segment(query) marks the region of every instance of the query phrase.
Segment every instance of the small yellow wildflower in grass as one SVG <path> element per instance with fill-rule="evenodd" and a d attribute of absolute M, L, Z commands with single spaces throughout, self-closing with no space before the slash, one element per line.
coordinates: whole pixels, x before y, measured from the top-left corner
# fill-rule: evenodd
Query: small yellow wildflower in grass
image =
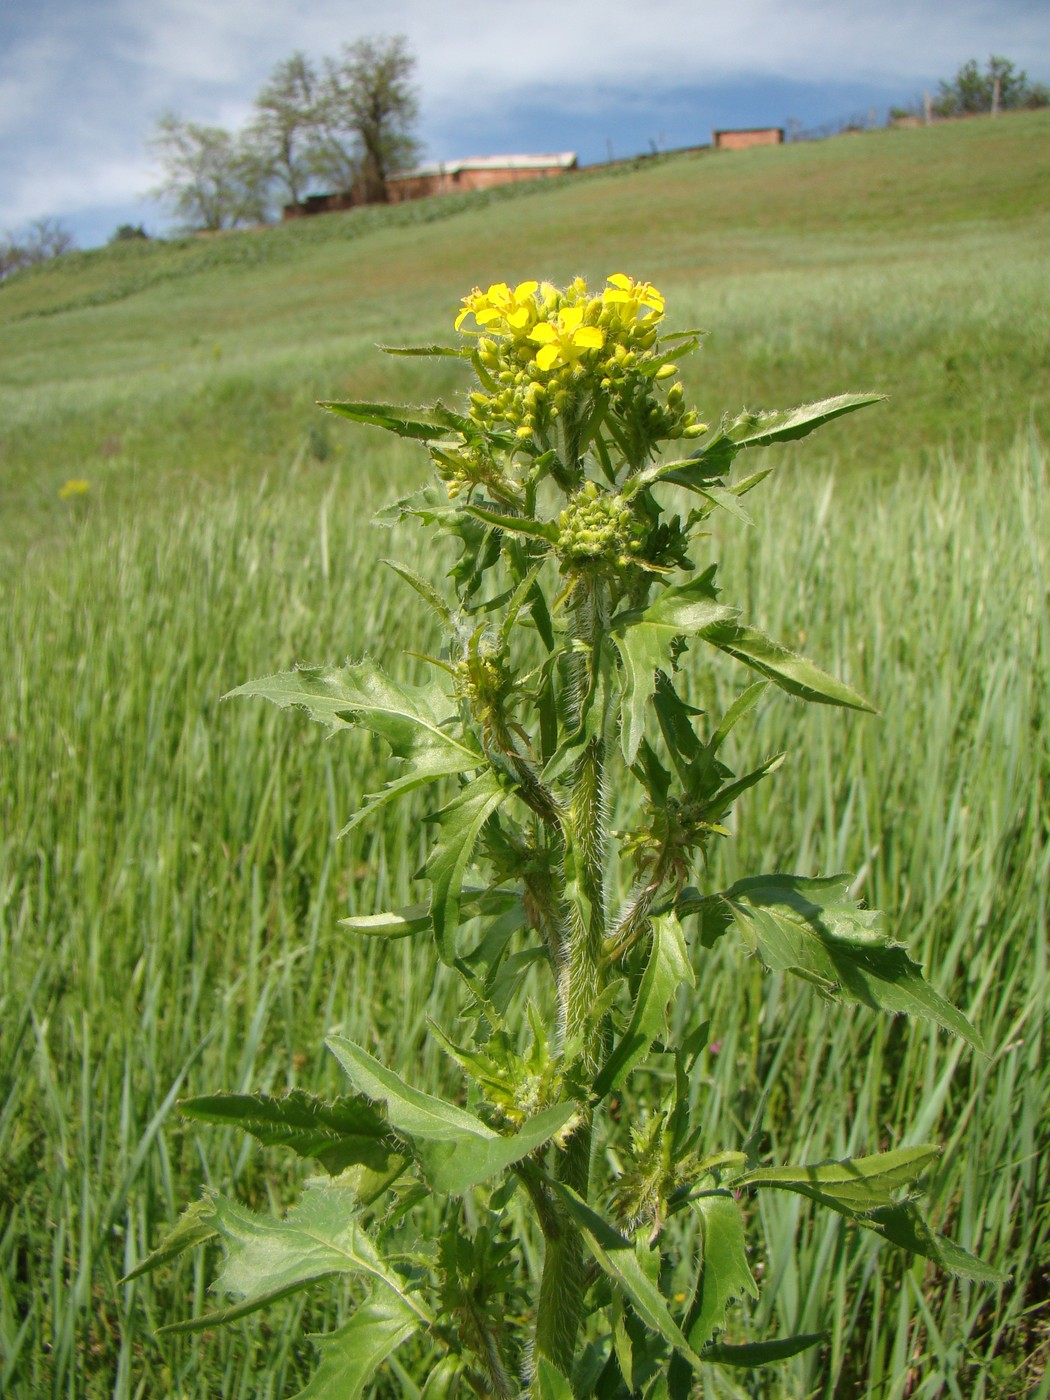
<path fill-rule="evenodd" d="M 74 478 L 66 481 L 58 492 L 60 499 L 68 500 L 87 495 L 90 489 L 90 483 L 87 479 Z"/>

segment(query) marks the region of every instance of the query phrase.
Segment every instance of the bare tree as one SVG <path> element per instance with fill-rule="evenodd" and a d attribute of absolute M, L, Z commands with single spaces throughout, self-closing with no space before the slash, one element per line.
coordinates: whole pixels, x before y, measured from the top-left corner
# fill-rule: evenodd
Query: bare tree
<path fill-rule="evenodd" d="M 217 230 L 265 220 L 268 210 L 268 172 L 262 154 L 251 137 L 236 137 L 222 128 L 190 122 L 169 113 L 159 120 L 148 148 L 163 170 L 163 179 L 148 195 L 165 204 L 191 230 Z"/>
<path fill-rule="evenodd" d="M 412 130 L 418 118 L 418 98 L 410 80 L 416 64 L 403 35 L 389 38 L 364 38 L 344 47 L 340 60 L 326 59 L 318 109 L 320 133 L 315 167 L 341 190 L 348 190 L 359 182 L 366 202 L 386 201 L 388 177 L 409 167 L 417 160 L 421 147 Z"/>
<path fill-rule="evenodd" d="M 0 239 L 0 281 L 21 268 L 48 261 L 76 248 L 74 236 L 58 218 L 44 217 L 35 220 L 19 233 L 7 234 Z"/>
<path fill-rule="evenodd" d="M 302 200 L 314 171 L 318 141 L 318 76 L 315 67 L 303 53 L 298 51 L 273 69 L 270 79 L 255 98 L 256 115 L 251 129 L 272 177 L 280 183 L 288 201 L 294 204 Z"/>

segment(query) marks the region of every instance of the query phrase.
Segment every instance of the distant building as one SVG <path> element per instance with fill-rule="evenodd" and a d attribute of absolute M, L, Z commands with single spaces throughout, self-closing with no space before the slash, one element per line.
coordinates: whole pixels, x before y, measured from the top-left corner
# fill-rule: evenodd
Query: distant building
<path fill-rule="evenodd" d="M 388 181 L 389 199 L 393 202 L 455 192 L 481 190 L 512 182 L 541 179 L 564 174 L 577 168 L 577 158 L 574 152 L 508 155 L 474 157 L 457 161 L 424 165 Z"/>
<path fill-rule="evenodd" d="M 784 143 L 784 130 L 780 128 L 753 128 L 747 129 L 715 130 L 713 134 L 713 145 L 716 150 L 741 150 L 756 146 L 775 145 Z"/>
<path fill-rule="evenodd" d="M 387 180 L 387 197 L 391 204 L 448 193 L 481 190 L 516 181 L 541 179 L 559 175 L 577 169 L 577 155 L 573 152 L 535 154 L 499 155 L 423 165 Z M 310 195 L 300 203 L 283 206 L 282 216 L 286 220 L 323 213 L 346 210 L 366 202 L 358 192 Z"/>

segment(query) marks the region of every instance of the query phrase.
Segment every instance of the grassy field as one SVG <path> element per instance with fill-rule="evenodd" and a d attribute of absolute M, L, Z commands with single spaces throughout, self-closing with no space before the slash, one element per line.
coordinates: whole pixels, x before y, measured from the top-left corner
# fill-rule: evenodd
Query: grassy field
<path fill-rule="evenodd" d="M 428 952 L 347 941 L 337 918 L 410 899 L 422 847 L 415 813 L 332 840 L 379 770 L 368 745 L 333 744 L 295 717 L 217 698 L 245 678 L 294 662 L 418 648 L 403 599 L 377 557 L 420 554 L 417 538 L 368 530 L 370 511 L 421 475 L 421 457 L 366 430 L 328 422 L 311 405 L 318 396 L 421 398 L 456 392 L 447 368 L 382 358 L 373 344 L 448 337 L 457 298 L 477 281 L 629 271 L 662 287 L 674 322 L 711 328 L 689 383 L 706 414 L 870 387 L 892 398 L 781 457 L 750 531 L 734 524 L 711 540 L 727 589 L 756 623 L 844 675 L 876 700 L 880 718 L 811 713 L 771 699 L 745 740 L 748 751 L 792 750 L 774 786 L 740 806 L 739 829 L 710 874 L 713 887 L 755 869 L 854 870 L 938 987 L 968 1010 L 992 1049 L 985 1061 L 934 1031 L 829 1009 L 721 945 L 701 984 L 722 1045 L 702 1062 L 713 1142 L 737 1145 L 762 1099 L 771 1148 L 811 1159 L 933 1139 L 947 1147 L 929 1197 L 936 1224 L 1014 1276 L 1002 1291 L 951 1282 L 802 1207 L 766 1206 L 754 1232 L 764 1297 L 737 1333 L 829 1329 L 828 1346 L 747 1382 L 712 1367 L 704 1397 L 1005 1397 L 1050 1395 L 1050 973 L 1047 940 L 1050 899 L 1050 511 L 1048 501 L 1050 118 L 1037 114 L 725 156 L 680 157 L 496 198 L 442 201 L 203 241 L 117 247 L 64 260 L 0 287 L 0 900 L 0 1389 L 11 1396 L 286 1396 L 304 1379 L 310 1354 L 299 1323 L 324 1331 L 345 1314 L 348 1298 L 332 1293 L 215 1335 L 155 1341 L 152 1328 L 202 1305 L 208 1273 L 192 1260 L 122 1288 L 117 1281 L 206 1183 L 279 1211 L 300 1179 L 285 1157 L 179 1122 L 176 1097 L 217 1088 L 338 1088 L 320 1039 L 333 1026 L 382 1050 L 418 1082 L 450 1083 L 448 1065 L 421 1055 L 428 1013 L 441 1021 L 450 991 Z M 407 1346 L 378 1394 L 415 1396 L 419 1381 Z M 57 489 L 72 476 L 90 480 L 87 496 L 63 502 Z M 440 560 L 415 558 L 436 579 Z"/>

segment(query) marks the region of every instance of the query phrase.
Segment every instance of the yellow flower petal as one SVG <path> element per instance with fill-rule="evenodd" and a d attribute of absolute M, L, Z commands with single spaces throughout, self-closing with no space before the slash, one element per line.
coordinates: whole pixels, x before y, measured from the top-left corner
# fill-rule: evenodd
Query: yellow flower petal
<path fill-rule="evenodd" d="M 557 334 L 553 327 L 547 322 L 540 322 L 530 331 L 528 339 L 538 344 L 546 346 L 557 340 Z"/>
<path fill-rule="evenodd" d="M 492 308 L 489 308 L 475 312 L 475 318 L 479 324 L 486 325 L 492 322 L 500 319 L 500 312 Z"/>
<path fill-rule="evenodd" d="M 516 286 L 513 293 L 515 301 L 520 301 L 527 297 L 531 297 L 534 292 L 538 289 L 538 282 L 534 281 L 525 281 Z"/>
<path fill-rule="evenodd" d="M 561 313 L 559 318 L 561 332 L 571 334 L 580 324 L 584 315 L 584 308 L 579 306 L 566 307 Z"/>
<path fill-rule="evenodd" d="M 572 334 L 572 341 L 575 346 L 588 349 L 601 348 L 604 342 L 604 335 L 599 327 L 581 326 Z"/>
<path fill-rule="evenodd" d="M 558 361 L 560 354 L 559 347 L 555 344 L 545 344 L 537 353 L 535 362 L 540 370 L 545 371 L 551 368 Z"/>
<path fill-rule="evenodd" d="M 528 322 L 529 316 L 527 309 L 523 307 L 519 307 L 508 315 L 506 319 L 508 323 L 513 329 L 518 330 L 522 329 Z"/>
<path fill-rule="evenodd" d="M 629 292 L 633 285 L 632 279 L 621 273 L 610 275 L 607 279 L 613 286 L 618 288 L 625 292 Z"/>

